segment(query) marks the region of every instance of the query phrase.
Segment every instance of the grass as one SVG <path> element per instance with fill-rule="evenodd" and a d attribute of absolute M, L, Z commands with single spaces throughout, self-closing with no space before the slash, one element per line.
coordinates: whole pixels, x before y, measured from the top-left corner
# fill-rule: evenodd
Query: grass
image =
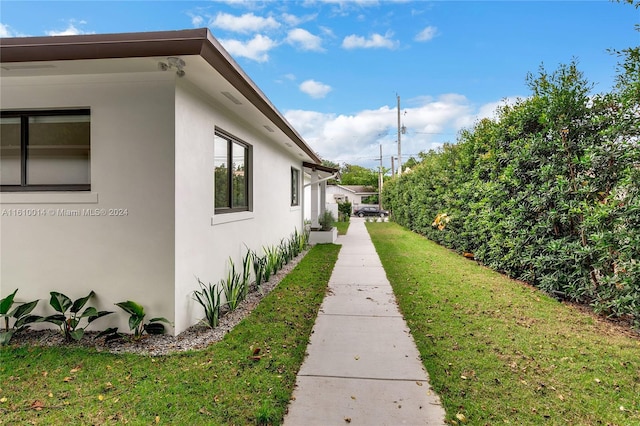
<path fill-rule="evenodd" d="M 640 425 L 640 339 L 572 306 L 563 304 L 524 284 L 507 278 L 460 256 L 392 223 L 368 223 L 367 226 L 430 377 L 431 386 L 441 396 L 449 424 L 462 424 L 457 415 L 463 415 L 467 424 L 480 425 L 510 424 L 521 425 Z"/>
<path fill-rule="evenodd" d="M 219 342 L 204 350 L 153 358 L 128 354 L 120 355 L 101 353 L 81 348 L 65 347 L 56 348 L 11 346 L 0 349 L 0 424 L 27 424 L 50 425 L 124 423 L 137 424 L 281 424 L 293 390 L 297 373 L 303 360 L 309 336 L 339 251 L 339 245 L 316 245 L 287 277 L 260 303 L 258 307 Z M 259 358 L 252 357 L 259 348 Z"/>
<path fill-rule="evenodd" d="M 336 226 L 338 231 L 338 235 L 346 235 L 349 225 L 350 222 L 346 221 L 347 222 L 337 222 L 339 221 L 335 222 L 335 226 Z"/>

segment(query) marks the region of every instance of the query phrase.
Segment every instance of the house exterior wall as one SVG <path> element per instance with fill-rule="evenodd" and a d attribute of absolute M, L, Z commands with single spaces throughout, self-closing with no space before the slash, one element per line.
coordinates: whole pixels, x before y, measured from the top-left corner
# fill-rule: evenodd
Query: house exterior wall
<path fill-rule="evenodd" d="M 128 331 L 127 316 L 114 303 L 131 299 L 143 305 L 149 315 L 173 317 L 174 307 L 174 114 L 174 78 L 155 73 L 106 75 L 3 78 L 0 91 L 2 109 L 49 109 L 87 107 L 91 109 L 91 192 L 0 193 L 0 293 L 4 296 L 18 287 L 17 299 L 21 301 L 40 299 L 38 314 L 53 314 L 48 304 L 50 291 L 60 291 L 75 300 L 94 290 L 98 296 L 89 303 L 101 310 L 110 310 L 118 313 L 98 320 L 90 329 L 101 329 L 114 325 Z M 19 211 L 45 212 L 36 216 L 14 216 Z M 85 211 L 100 209 L 99 216 L 88 216 Z"/>
<path fill-rule="evenodd" d="M 349 202 L 351 202 L 353 206 L 361 204 L 361 196 L 351 191 L 349 191 L 336 185 L 327 185 L 327 203 L 331 203 L 336 204 L 337 202 L 334 195 L 339 195 L 345 197 L 347 197 Z"/>
<path fill-rule="evenodd" d="M 205 283 L 217 283 L 226 276 L 230 257 L 238 268 L 242 268 L 242 259 L 248 248 L 262 254 L 262 247 L 278 244 L 296 230 L 302 230 L 302 205 L 292 208 L 290 197 L 291 166 L 302 170 L 302 161 L 294 157 L 225 107 L 200 92 L 186 81 L 178 80 L 176 91 L 176 126 L 175 243 L 175 298 L 176 302 L 175 327 L 177 334 L 205 316 L 202 308 L 191 299 L 193 290 L 199 289 L 196 277 Z M 216 126 L 238 138 L 252 146 L 252 171 L 251 175 L 253 208 L 250 212 L 214 214 L 214 130 Z"/>

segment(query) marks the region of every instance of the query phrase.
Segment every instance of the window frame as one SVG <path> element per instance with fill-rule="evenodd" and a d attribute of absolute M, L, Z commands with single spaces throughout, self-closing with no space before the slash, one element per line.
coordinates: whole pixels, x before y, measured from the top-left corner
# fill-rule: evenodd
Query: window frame
<path fill-rule="evenodd" d="M 227 191 L 228 207 L 216 207 L 216 200 L 215 169 L 215 159 L 214 162 L 214 187 L 213 196 L 214 214 L 224 214 L 231 213 L 252 211 L 253 188 L 252 181 L 253 170 L 252 159 L 252 145 L 244 141 L 221 129 L 215 126 L 214 136 L 226 140 L 227 144 L 226 150 L 227 178 L 228 184 Z M 231 166 L 233 163 L 233 147 L 234 143 L 245 148 L 244 164 L 245 189 L 244 194 L 246 202 L 246 206 L 233 207 L 233 193 L 234 189 L 233 182 L 233 169 Z M 214 157 L 216 156 L 214 143 Z"/>
<path fill-rule="evenodd" d="M 54 109 L 32 110 L 0 110 L 0 118 L 20 118 L 20 179 L 21 181 L 19 185 L 4 185 L 0 183 L 0 192 L 22 192 L 45 191 L 91 191 L 91 183 L 87 184 L 28 184 L 27 180 L 28 168 L 29 121 L 31 117 L 84 115 L 89 116 L 89 123 L 91 126 L 91 112 L 90 108 L 76 108 L 72 109 Z M 91 160 L 91 140 L 89 140 L 89 168 Z M 91 182 L 91 175 L 89 179 Z"/>
<path fill-rule="evenodd" d="M 294 167 L 291 167 L 291 207 L 300 207 L 300 178 L 301 174 L 300 170 Z M 295 175 L 295 180 L 294 178 Z"/>

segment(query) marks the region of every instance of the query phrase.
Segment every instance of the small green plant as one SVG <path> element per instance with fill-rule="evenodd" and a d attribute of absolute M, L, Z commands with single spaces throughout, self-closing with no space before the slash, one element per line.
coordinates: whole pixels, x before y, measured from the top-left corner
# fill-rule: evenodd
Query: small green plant
<path fill-rule="evenodd" d="M 231 259 L 229 259 L 230 267 L 227 274 L 227 278 L 222 280 L 221 282 L 227 305 L 230 311 L 234 311 L 238 306 L 246 297 L 247 291 L 247 283 L 243 281 L 241 274 L 236 272 L 235 265 Z"/>
<path fill-rule="evenodd" d="M 293 250 L 293 249 L 290 242 L 291 240 L 282 239 L 279 246 L 279 251 L 281 255 L 281 263 L 284 265 L 288 264 L 292 259 L 294 257 Z"/>
<path fill-rule="evenodd" d="M 209 327 L 214 328 L 218 325 L 220 316 L 221 306 L 221 298 L 222 290 L 216 285 L 210 283 L 206 285 L 198 278 L 198 282 L 200 286 L 201 290 L 195 290 L 193 293 L 194 298 L 203 308 L 205 312 L 205 320 L 203 320 Z"/>
<path fill-rule="evenodd" d="M 262 283 L 268 281 L 268 276 L 265 278 L 267 274 L 267 262 L 266 257 L 257 255 L 257 252 L 251 251 L 252 260 L 252 264 L 254 272 L 255 278 L 255 284 L 258 290 L 260 290 Z"/>
<path fill-rule="evenodd" d="M 299 247 L 298 248 L 300 253 L 307 249 L 309 245 L 310 232 L 310 228 L 309 228 L 305 226 L 304 230 L 302 233 L 298 234 L 298 243 Z"/>
<path fill-rule="evenodd" d="M 263 247 L 263 252 L 264 250 L 267 263 L 266 268 L 268 272 L 268 276 L 266 277 L 265 281 L 267 281 L 271 275 L 275 275 L 280 268 L 281 264 L 281 256 L 279 251 L 277 247 L 273 246 L 269 247 Z"/>
<path fill-rule="evenodd" d="M 246 299 L 249 289 L 251 280 L 252 258 L 250 251 L 247 251 L 242 261 L 243 263 L 242 283 L 243 289 L 243 299 Z"/>
<path fill-rule="evenodd" d="M 322 231 L 328 231 L 332 229 L 334 225 L 335 219 L 332 212 L 329 210 L 325 210 L 323 214 L 318 218 L 318 222 L 320 226 Z"/>
<path fill-rule="evenodd" d="M 165 326 L 161 323 L 171 324 L 170 321 L 163 317 L 159 317 L 153 318 L 146 323 L 144 322 L 145 314 L 143 306 L 133 301 L 128 301 L 116 303 L 116 305 L 122 309 L 130 315 L 128 322 L 130 330 L 135 334 L 133 336 L 134 340 L 140 340 L 146 331 L 147 334 L 165 334 Z"/>
<path fill-rule="evenodd" d="M 352 214 L 352 203 L 347 201 L 347 202 L 338 203 L 338 212 L 339 218 L 338 218 L 340 222 L 349 222 L 351 214 Z"/>
<path fill-rule="evenodd" d="M 80 312 L 91 297 L 95 296 L 95 292 L 91 291 L 88 295 L 73 301 L 67 296 L 58 292 L 50 292 L 50 306 L 58 313 L 44 318 L 43 321 L 58 325 L 67 341 L 78 341 L 82 338 L 87 327 L 94 321 L 99 318 L 112 313 L 111 311 L 99 311 L 94 307 L 90 306 Z M 83 318 L 87 318 L 87 325 L 83 327 L 79 327 Z"/>
<path fill-rule="evenodd" d="M 0 300 L 0 318 L 4 318 L 4 329 L 0 330 L 0 345 L 4 345 L 8 344 L 14 334 L 28 328 L 31 323 L 42 321 L 43 317 L 29 314 L 36 306 L 39 301 L 37 300 L 30 302 L 21 304 L 12 309 L 14 302 L 14 298 L 18 290 L 17 288 L 13 293 Z M 14 318 L 13 327 L 9 325 L 10 318 Z"/>

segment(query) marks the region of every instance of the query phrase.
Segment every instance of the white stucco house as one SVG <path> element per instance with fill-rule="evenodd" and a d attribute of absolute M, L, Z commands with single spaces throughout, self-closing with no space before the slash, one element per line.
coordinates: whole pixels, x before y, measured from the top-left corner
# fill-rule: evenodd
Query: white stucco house
<path fill-rule="evenodd" d="M 348 202 L 352 203 L 352 207 L 354 210 L 364 205 L 369 205 L 363 202 L 363 199 L 373 195 L 378 195 L 378 191 L 372 191 L 371 187 L 359 185 L 342 185 L 336 184 L 334 185 L 327 185 L 326 190 L 326 195 L 327 203 L 336 203 Z"/>
<path fill-rule="evenodd" d="M 196 276 L 205 282 L 217 282 L 226 275 L 229 257 L 238 265 L 247 248 L 258 251 L 264 246 L 276 244 L 304 226 L 303 219 L 319 212 L 304 212 L 304 181 L 310 184 L 309 205 L 320 206 L 320 184 L 336 171 L 318 165 L 322 161 L 206 28 L 180 31 L 47 37 L 10 38 L 0 39 L 0 141 L 0 298 L 17 288 L 20 301 L 41 299 L 38 310 L 46 311 L 50 291 L 59 291 L 75 299 L 94 289 L 98 296 L 90 303 L 100 309 L 120 312 L 97 320 L 93 329 L 115 326 L 128 331 L 126 315 L 113 304 L 128 299 L 142 304 L 150 317 L 163 316 L 175 323 L 170 333 L 178 334 L 203 317 L 202 309 L 192 301 L 192 291 L 198 288 Z"/>

